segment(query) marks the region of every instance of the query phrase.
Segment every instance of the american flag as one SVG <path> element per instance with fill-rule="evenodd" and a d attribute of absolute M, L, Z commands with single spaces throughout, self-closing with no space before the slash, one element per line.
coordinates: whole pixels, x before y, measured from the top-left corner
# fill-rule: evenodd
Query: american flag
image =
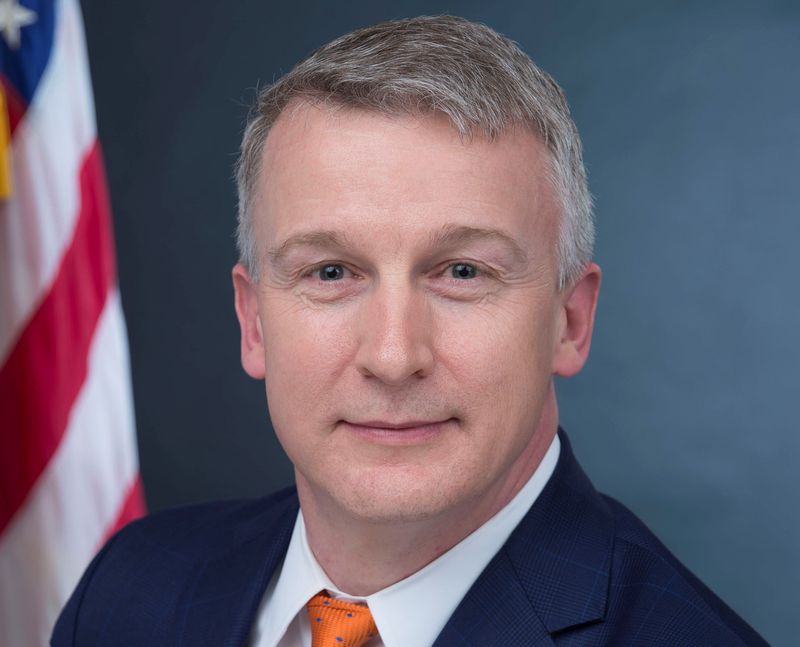
<path fill-rule="evenodd" d="M 143 512 L 136 447 L 126 332 L 117 286 L 109 203 L 97 133 L 79 0 L 0 0 L 0 305 L 0 645 L 7 647 L 45 645 L 58 613 L 89 561 L 112 531 Z"/>

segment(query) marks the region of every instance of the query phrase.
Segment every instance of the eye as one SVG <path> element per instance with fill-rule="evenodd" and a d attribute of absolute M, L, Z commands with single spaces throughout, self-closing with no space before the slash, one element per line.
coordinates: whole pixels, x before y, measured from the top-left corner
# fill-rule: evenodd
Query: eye
<path fill-rule="evenodd" d="M 450 271 L 452 278 L 462 280 L 475 278 L 477 275 L 477 268 L 473 265 L 462 263 L 457 263 L 450 266 Z"/>
<path fill-rule="evenodd" d="M 318 278 L 322 281 L 336 281 L 345 277 L 345 269 L 342 265 L 336 264 L 329 264 L 320 267 L 316 270 Z"/>

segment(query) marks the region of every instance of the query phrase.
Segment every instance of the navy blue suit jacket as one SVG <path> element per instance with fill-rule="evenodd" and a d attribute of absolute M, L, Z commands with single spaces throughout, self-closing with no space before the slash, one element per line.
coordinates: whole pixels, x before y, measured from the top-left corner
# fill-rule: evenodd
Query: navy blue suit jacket
<path fill-rule="evenodd" d="M 576 461 L 562 431 L 562 451 L 554 474 L 534 505 L 461 602 L 436 641 L 435 646 L 609 646 L 730 647 L 767 644 L 752 629 L 690 573 L 631 512 L 617 502 L 596 492 Z M 286 554 L 299 504 L 292 488 L 257 501 L 213 503 L 158 513 L 130 525 L 110 540 L 88 568 L 57 623 L 52 640 L 53 646 L 231 646 L 245 644 L 266 586 Z"/>

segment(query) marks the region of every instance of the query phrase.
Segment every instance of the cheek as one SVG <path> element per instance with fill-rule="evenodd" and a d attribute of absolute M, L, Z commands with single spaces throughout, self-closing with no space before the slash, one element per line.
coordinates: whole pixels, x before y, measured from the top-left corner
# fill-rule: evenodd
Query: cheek
<path fill-rule="evenodd" d="M 482 426 L 490 425 L 494 428 L 531 429 L 551 379 L 554 327 L 547 313 L 534 317 L 529 313 L 538 311 L 530 304 L 527 308 L 496 310 L 485 316 L 477 312 L 472 316 L 459 319 L 463 335 L 441 335 L 440 358 L 466 398 L 472 419 Z"/>
<path fill-rule="evenodd" d="M 452 364 L 455 374 L 489 384 L 511 381 L 526 377 L 532 372 L 549 374 L 553 351 L 553 326 L 549 312 L 534 304 L 515 303 L 507 307 L 479 308 L 454 314 L 450 313 L 441 314 L 437 319 L 439 355 L 445 363 Z"/>
<path fill-rule="evenodd" d="M 290 298 L 274 298 L 266 302 L 261 314 L 263 326 L 267 394 L 271 404 L 279 403 L 286 412 L 271 408 L 274 424 L 278 425 L 277 419 L 293 414 L 301 419 L 308 410 L 323 403 L 341 373 L 351 352 L 352 342 L 346 334 L 350 329 L 345 312 L 332 309 L 314 309 L 298 303 L 297 298 L 292 294 Z"/>

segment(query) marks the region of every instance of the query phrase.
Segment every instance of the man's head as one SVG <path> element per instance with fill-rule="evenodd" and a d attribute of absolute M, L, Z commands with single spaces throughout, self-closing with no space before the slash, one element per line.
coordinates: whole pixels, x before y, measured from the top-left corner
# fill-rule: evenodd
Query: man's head
<path fill-rule="evenodd" d="M 558 420 L 551 376 L 575 374 L 582 366 L 588 351 L 600 272 L 589 260 L 593 228 L 577 136 L 559 88 L 508 41 L 483 26 L 447 17 L 388 23 L 346 36 L 319 50 L 261 96 L 245 134 L 239 171 L 241 263 L 234 270 L 237 312 L 242 330 L 242 362 L 251 377 L 265 378 L 272 422 L 294 466 L 305 512 L 339 514 L 375 521 L 406 521 L 475 515 L 476 524 L 498 509 L 530 476 L 550 443 Z"/>

